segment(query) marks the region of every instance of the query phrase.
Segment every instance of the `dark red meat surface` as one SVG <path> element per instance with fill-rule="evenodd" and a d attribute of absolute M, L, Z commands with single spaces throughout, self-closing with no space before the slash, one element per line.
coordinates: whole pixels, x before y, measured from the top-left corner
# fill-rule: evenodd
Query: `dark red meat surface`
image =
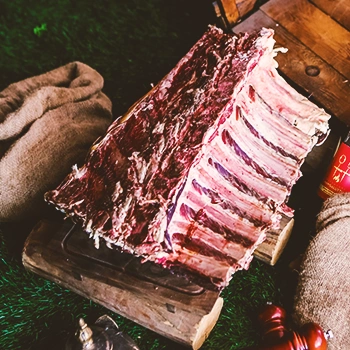
<path fill-rule="evenodd" d="M 74 217 L 95 240 L 97 245 L 100 239 L 170 268 L 211 281 L 218 289 L 224 287 L 237 269 L 247 268 L 257 245 L 265 238 L 265 230 L 278 227 L 282 212 L 291 213 L 285 205 L 293 185 L 301 175 L 299 168 L 308 153 L 316 143 L 319 137 L 327 133 L 329 115 L 294 90 L 278 75 L 272 30 L 263 29 L 258 33 L 240 35 L 226 34 L 212 26 L 167 76 L 128 112 L 123 119 L 112 124 L 104 138 L 94 145 L 84 166 L 74 170 L 57 189 L 47 193 L 46 199 L 68 215 Z"/>

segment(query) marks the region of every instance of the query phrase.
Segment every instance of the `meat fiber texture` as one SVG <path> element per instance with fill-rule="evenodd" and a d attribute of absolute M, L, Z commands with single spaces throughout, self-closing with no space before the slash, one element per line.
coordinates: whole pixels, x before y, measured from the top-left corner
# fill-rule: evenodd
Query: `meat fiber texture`
<path fill-rule="evenodd" d="M 102 140 L 94 145 L 84 166 L 74 170 L 57 189 L 46 194 L 47 201 L 78 221 L 98 245 L 101 238 L 109 245 L 114 245 L 185 275 L 192 280 L 221 289 L 226 286 L 235 270 L 248 268 L 254 249 L 264 240 L 266 230 L 278 228 L 282 213 L 293 215 L 292 211 L 286 204 L 293 185 L 301 175 L 300 167 L 307 155 L 319 139 L 327 136 L 329 115 L 293 89 L 277 72 L 277 64 L 274 58 L 279 50 L 274 48 L 273 30 L 264 28 L 259 32 L 237 36 L 224 33 L 216 27 L 211 27 L 164 79 L 130 109 L 125 117 L 113 123 Z"/>

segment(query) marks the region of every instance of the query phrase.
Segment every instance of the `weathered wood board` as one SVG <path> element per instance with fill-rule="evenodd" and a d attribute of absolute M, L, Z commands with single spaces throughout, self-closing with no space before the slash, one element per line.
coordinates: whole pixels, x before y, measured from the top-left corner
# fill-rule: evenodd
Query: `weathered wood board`
<path fill-rule="evenodd" d="M 350 32 L 348 31 L 328 15 L 306 0 L 295 0 L 291 1 L 281 0 L 272 0 L 263 5 L 261 9 L 264 13 L 277 22 L 302 43 L 340 73 L 346 77 L 350 78 L 350 69 L 349 60 L 350 48 L 348 44 L 350 43 Z"/>
<path fill-rule="evenodd" d="M 141 259 L 130 254 L 118 252 L 107 247 L 102 243 L 99 249 L 95 248 L 91 239 L 80 229 L 68 221 L 55 222 L 42 220 L 36 225 L 26 242 L 22 256 L 25 268 L 51 280 L 120 314 L 144 326 L 177 342 L 198 349 L 204 341 L 217 321 L 223 304 L 223 300 L 218 292 L 207 290 L 185 279 L 171 274 L 169 270 L 164 269 L 151 262 L 141 263 Z"/>
<path fill-rule="evenodd" d="M 350 11 L 349 0 L 311 0 L 310 2 L 317 6 L 321 10 L 328 15 L 333 19 L 338 22 L 349 31 L 350 29 Z"/>
<path fill-rule="evenodd" d="M 350 124 L 350 34 L 348 30 L 350 19 L 342 14 L 350 12 L 350 2 L 339 2 L 336 7 L 330 5 L 330 1 L 324 0 L 315 0 L 311 3 L 306 0 L 271 0 L 263 5 L 260 9 L 243 21 L 232 28 L 235 33 L 244 32 L 251 32 L 265 27 L 274 29 L 275 33 L 276 47 L 284 47 L 288 49 L 287 54 L 279 53 L 276 58 L 279 65 L 279 71 L 307 96 L 312 99 L 320 106 L 324 108 L 331 114 L 346 124 Z M 260 259 L 273 265 L 276 263 L 286 244 L 291 234 L 292 226 L 288 219 L 284 217 L 280 231 L 268 232 L 266 241 L 259 247 L 255 254 Z M 323 171 L 326 165 L 322 164 L 322 155 L 317 147 L 313 153 L 318 155 L 315 157 L 311 154 L 306 161 L 308 167 L 316 171 Z M 336 147 L 337 137 L 333 135 L 331 149 Z"/>
<path fill-rule="evenodd" d="M 258 0 L 217 0 L 212 2 L 216 15 L 219 18 L 222 25 L 227 28 L 231 28 L 234 24 L 240 21 L 243 16 L 247 15 L 251 11 L 252 11 L 257 1 Z"/>

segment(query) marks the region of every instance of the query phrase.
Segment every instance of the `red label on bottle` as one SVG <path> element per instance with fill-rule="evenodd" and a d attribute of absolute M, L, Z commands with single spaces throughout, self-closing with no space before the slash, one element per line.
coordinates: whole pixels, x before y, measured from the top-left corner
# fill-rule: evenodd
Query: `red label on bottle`
<path fill-rule="evenodd" d="M 336 153 L 324 179 L 319 189 L 318 193 L 321 198 L 326 199 L 332 195 L 338 193 L 346 192 L 350 192 L 350 147 L 344 143 L 342 143 Z"/>

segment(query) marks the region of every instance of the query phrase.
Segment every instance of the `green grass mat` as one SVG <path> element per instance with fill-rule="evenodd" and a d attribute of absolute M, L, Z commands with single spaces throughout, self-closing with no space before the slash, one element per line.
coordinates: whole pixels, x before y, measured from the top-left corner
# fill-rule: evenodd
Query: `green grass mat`
<path fill-rule="evenodd" d="M 118 117 L 168 72 L 206 30 L 208 24 L 215 22 L 215 16 L 210 1 L 170 0 L 117 0 L 111 1 L 53 0 L 0 0 L 0 91 L 11 83 L 42 73 L 75 60 L 86 63 L 101 73 L 105 79 L 104 92 L 112 99 L 114 118 Z M 60 348 L 60 343 L 76 326 L 77 319 L 82 316 L 89 322 L 95 321 L 98 316 L 107 313 L 139 344 L 141 349 L 182 349 L 178 345 L 103 308 L 57 285 L 24 270 L 19 256 L 26 232 L 7 225 L 0 234 L 0 349 L 6 350 L 25 349 L 49 349 Z M 236 273 L 229 287 L 222 292 L 225 302 L 221 317 L 202 349 L 238 349 L 255 343 L 258 337 L 253 321 L 259 306 L 268 301 L 283 303 L 283 294 L 280 290 L 281 272 L 255 260 L 249 270 Z"/>

